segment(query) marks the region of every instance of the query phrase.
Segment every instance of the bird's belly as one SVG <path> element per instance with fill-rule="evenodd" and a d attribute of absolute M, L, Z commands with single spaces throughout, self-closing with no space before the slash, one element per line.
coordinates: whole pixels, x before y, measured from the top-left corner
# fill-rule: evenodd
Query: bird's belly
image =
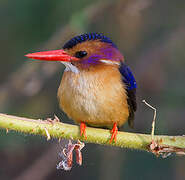
<path fill-rule="evenodd" d="M 92 78 L 87 76 L 83 75 L 78 76 L 78 74 L 73 77 L 69 76 L 70 72 L 66 72 L 63 76 L 61 84 L 58 91 L 58 96 L 60 105 L 64 112 L 72 119 L 77 123 L 84 122 L 92 126 L 103 127 L 112 127 L 113 123 L 117 122 L 118 126 L 122 125 L 127 121 L 129 114 L 127 101 L 127 97 L 123 86 L 119 80 L 120 79 L 115 80 L 115 78 L 97 78 L 93 76 Z"/>

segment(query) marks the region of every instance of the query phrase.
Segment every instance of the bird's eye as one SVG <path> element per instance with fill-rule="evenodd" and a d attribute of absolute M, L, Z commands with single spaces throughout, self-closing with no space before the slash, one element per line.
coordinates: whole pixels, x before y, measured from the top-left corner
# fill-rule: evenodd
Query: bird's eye
<path fill-rule="evenodd" d="M 79 51 L 75 53 L 75 57 L 80 58 L 82 58 L 86 56 L 87 54 L 87 52 L 85 51 Z"/>

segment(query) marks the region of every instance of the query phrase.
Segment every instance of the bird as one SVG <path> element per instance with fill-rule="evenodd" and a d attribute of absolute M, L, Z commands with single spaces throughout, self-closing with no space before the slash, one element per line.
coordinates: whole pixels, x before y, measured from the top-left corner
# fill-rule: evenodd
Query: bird
<path fill-rule="evenodd" d="M 134 123 L 134 115 L 137 108 L 136 95 L 137 84 L 134 76 L 130 68 L 125 62 L 124 57 L 112 40 L 102 33 L 86 33 L 74 37 L 66 43 L 64 45 L 62 49 L 56 50 L 44 51 L 26 54 L 25 56 L 32 59 L 51 61 L 60 61 L 65 67 L 61 82 L 57 94 L 60 108 L 66 113 L 68 117 L 80 125 L 80 136 L 87 138 L 86 133 L 86 126 L 111 129 L 109 143 L 116 142 L 117 138 L 118 128 L 119 128 L 128 121 L 129 126 L 133 129 Z"/>

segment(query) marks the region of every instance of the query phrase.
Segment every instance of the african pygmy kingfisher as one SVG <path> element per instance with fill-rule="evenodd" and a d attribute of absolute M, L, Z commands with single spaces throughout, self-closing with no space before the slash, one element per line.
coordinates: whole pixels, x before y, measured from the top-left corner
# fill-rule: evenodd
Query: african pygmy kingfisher
<path fill-rule="evenodd" d="M 136 81 L 129 67 L 125 64 L 123 55 L 119 51 L 115 44 L 107 37 L 102 34 L 96 33 L 89 33 L 74 37 L 64 45 L 62 50 L 56 50 L 32 53 L 25 55 L 29 58 L 50 61 L 59 61 L 66 66 L 58 91 L 58 97 L 60 106 L 67 115 L 76 122 L 80 124 L 80 134 L 86 136 L 86 125 L 97 127 L 103 127 L 112 128 L 110 143 L 114 140 L 116 141 L 117 131 L 118 133 L 118 127 L 122 126 L 128 119 L 129 126 L 133 127 L 134 113 L 137 107 L 136 102 Z"/>

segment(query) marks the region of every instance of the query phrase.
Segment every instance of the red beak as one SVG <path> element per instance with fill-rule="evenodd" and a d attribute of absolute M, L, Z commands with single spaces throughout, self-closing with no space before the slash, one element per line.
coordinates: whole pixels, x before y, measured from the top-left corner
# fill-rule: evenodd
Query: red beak
<path fill-rule="evenodd" d="M 53 50 L 51 51 L 46 51 L 42 52 L 30 53 L 26 55 L 25 56 L 29 58 L 41 60 L 48 61 L 68 61 L 66 62 L 76 61 L 79 59 L 77 58 L 69 55 L 69 53 L 68 55 L 66 51 L 62 50 Z"/>

